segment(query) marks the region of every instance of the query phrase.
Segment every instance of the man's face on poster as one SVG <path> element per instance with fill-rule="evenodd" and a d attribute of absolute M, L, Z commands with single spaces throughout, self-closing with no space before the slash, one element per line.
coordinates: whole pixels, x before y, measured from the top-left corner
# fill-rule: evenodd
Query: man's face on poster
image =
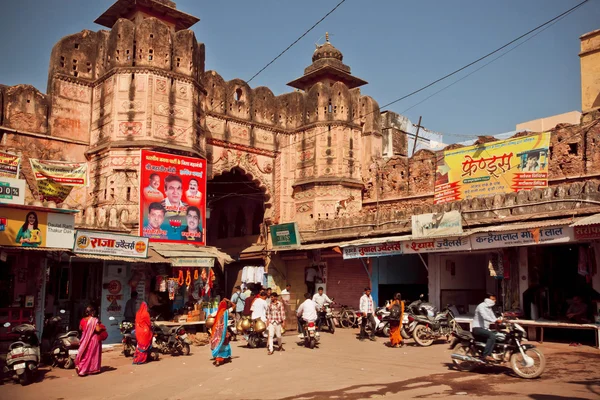
<path fill-rule="evenodd" d="M 198 183 L 196 180 L 192 179 L 189 183 L 189 190 L 191 194 L 197 194 L 198 190 Z"/>
<path fill-rule="evenodd" d="M 148 218 L 150 226 L 154 229 L 159 229 L 162 224 L 164 220 L 165 214 L 163 210 L 158 210 L 154 209 L 149 212 Z"/>
<path fill-rule="evenodd" d="M 181 200 L 182 194 L 182 186 L 181 182 L 177 181 L 173 180 L 175 181 L 170 181 L 166 186 L 166 195 L 168 199 L 171 204 L 179 204 Z"/>
<path fill-rule="evenodd" d="M 190 210 L 186 215 L 188 230 L 190 232 L 197 232 L 198 230 L 199 221 L 199 217 L 198 213 L 194 210 Z"/>
<path fill-rule="evenodd" d="M 150 186 L 155 189 L 158 190 L 160 186 L 160 177 L 157 175 L 153 175 L 151 179 L 150 180 Z"/>

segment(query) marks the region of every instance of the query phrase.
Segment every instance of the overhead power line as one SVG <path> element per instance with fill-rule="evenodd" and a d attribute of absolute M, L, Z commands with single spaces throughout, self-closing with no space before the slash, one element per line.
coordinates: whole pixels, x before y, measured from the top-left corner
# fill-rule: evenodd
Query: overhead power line
<path fill-rule="evenodd" d="M 331 14 L 347 0 L 341 0 L 338 4 L 313 25 L 285 49 L 278 55 L 255 74 L 248 80 L 245 82 L 249 84 L 255 77 L 256 77 L 266 69 L 303 38 L 324 20 Z"/>

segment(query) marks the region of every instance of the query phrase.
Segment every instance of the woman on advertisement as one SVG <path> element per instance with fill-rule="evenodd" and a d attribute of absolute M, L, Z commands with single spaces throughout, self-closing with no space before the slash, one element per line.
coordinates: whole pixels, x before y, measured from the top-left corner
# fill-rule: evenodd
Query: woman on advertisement
<path fill-rule="evenodd" d="M 38 227 L 38 218 L 35 212 L 31 211 L 26 215 L 25 222 L 19 230 L 15 239 L 16 243 L 20 244 L 24 247 L 38 247 L 42 242 L 42 237 L 40 229 Z"/>

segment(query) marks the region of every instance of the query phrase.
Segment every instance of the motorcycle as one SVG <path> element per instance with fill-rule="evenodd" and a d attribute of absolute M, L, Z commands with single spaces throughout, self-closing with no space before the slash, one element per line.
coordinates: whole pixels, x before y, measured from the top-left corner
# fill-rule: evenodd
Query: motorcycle
<path fill-rule="evenodd" d="M 20 324 L 12 329 L 12 333 L 18 335 L 18 340 L 9 345 L 9 350 L 6 357 L 6 365 L 3 370 L 5 374 L 12 372 L 15 378 L 19 380 L 22 385 L 27 385 L 36 377 L 40 360 L 40 344 L 36 333 L 35 326 L 28 324 Z M 10 322 L 6 322 L 3 326 L 8 329 L 11 325 Z"/>
<path fill-rule="evenodd" d="M 434 317 L 421 315 L 409 315 L 409 320 L 411 323 L 416 322 L 413 333 L 413 338 L 418 345 L 425 347 L 432 345 L 435 340 L 445 337 L 448 341 L 456 328 L 455 316 L 450 309 L 449 305 L 444 311 L 437 313 Z"/>
<path fill-rule="evenodd" d="M 75 367 L 75 362 L 80 344 L 79 333 L 78 331 L 68 331 L 65 333 L 60 333 L 58 326 L 63 319 L 59 316 L 55 316 L 46 321 L 46 325 L 44 328 L 44 334 L 51 338 L 52 342 L 51 349 L 48 355 L 51 360 L 51 366 L 58 366 L 65 369 L 70 369 Z M 64 314 L 66 310 L 60 310 L 60 314 Z"/>
<path fill-rule="evenodd" d="M 119 329 L 123 337 L 122 339 L 123 351 L 123 355 L 126 357 L 130 357 L 134 355 L 137 344 L 137 342 L 134 331 L 135 326 L 132 322 L 126 321 L 122 321 L 119 326 Z"/>
<path fill-rule="evenodd" d="M 265 323 L 260 319 L 251 322 L 250 327 L 243 332 L 247 335 L 246 338 L 249 348 L 257 348 L 266 345 L 268 339 L 268 335 Z"/>
<path fill-rule="evenodd" d="M 152 322 L 153 333 L 154 335 L 152 345 L 152 347 L 162 354 L 179 355 L 189 355 L 191 351 L 190 344 L 191 344 L 184 327 L 182 325 L 175 327 L 170 327 Z"/>
<path fill-rule="evenodd" d="M 485 361 L 480 359 L 486 344 L 486 338 L 475 337 L 471 332 L 459 330 L 455 331 L 454 335 L 458 341 L 451 356 L 453 363 L 458 370 L 469 372 L 479 366 L 488 365 L 499 365 L 509 361 L 512 370 L 521 378 L 530 379 L 539 377 L 545 369 L 546 361 L 544 354 L 532 344 L 523 344 L 522 341 L 526 340 L 526 332 L 519 324 L 509 321 L 504 321 L 504 329 L 496 332 L 496 344 L 491 355 L 494 361 Z"/>
<path fill-rule="evenodd" d="M 320 327 L 326 326 L 328 330 L 331 334 L 335 333 L 335 327 L 332 310 L 330 304 L 324 304 L 322 308 L 318 312 L 317 326 L 322 326 Z"/>
<path fill-rule="evenodd" d="M 315 348 L 320 340 L 320 335 L 316 328 L 316 323 L 311 321 L 312 322 L 303 322 L 303 333 L 300 337 L 303 341 L 304 346 L 311 349 Z"/>

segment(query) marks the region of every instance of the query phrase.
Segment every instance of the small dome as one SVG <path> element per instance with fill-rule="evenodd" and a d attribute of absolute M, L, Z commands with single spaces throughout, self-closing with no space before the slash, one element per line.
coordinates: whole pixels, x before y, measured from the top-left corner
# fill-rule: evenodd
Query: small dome
<path fill-rule="evenodd" d="M 313 54 L 312 59 L 313 63 L 314 62 L 321 59 L 328 58 L 332 58 L 341 61 L 343 60 L 343 54 L 328 41 L 326 41 L 323 45 L 319 45 Z"/>

